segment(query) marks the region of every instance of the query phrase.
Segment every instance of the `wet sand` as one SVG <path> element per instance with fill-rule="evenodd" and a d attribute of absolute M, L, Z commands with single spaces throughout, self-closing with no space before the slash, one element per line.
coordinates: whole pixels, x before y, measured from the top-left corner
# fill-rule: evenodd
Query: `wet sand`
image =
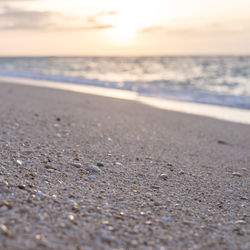
<path fill-rule="evenodd" d="M 0 240 L 2 249 L 249 249 L 249 232 L 247 203 L 248 191 L 248 173 L 250 158 L 250 126 L 197 116 L 156 109 L 133 101 L 122 100 L 51 89 L 0 83 Z"/>

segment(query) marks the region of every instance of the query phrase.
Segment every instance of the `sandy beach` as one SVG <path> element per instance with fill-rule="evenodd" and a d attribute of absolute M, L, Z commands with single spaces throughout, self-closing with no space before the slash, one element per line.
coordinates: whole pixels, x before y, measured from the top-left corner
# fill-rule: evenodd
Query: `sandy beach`
<path fill-rule="evenodd" d="M 133 101 L 115 99 L 60 90 L 10 84 L 0 82 L 0 235 L 1 249 L 158 249 L 249 249 L 248 198 L 248 175 L 250 160 L 250 126 L 153 108 Z"/>

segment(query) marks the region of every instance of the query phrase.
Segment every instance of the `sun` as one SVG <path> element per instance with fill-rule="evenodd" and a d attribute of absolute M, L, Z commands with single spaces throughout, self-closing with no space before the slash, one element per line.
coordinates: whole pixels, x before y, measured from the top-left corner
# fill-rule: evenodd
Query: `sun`
<path fill-rule="evenodd" d="M 114 44 L 127 45 L 135 42 L 137 33 L 144 28 L 155 25 L 154 24 L 157 19 L 157 15 L 151 10 L 147 8 L 142 8 L 142 6 L 138 7 L 135 6 L 135 3 L 133 3 L 133 8 L 129 5 L 123 5 L 117 10 L 117 14 L 109 17 L 109 21 L 113 27 L 112 29 L 108 30 L 108 35 Z"/>
<path fill-rule="evenodd" d="M 112 24 L 114 27 L 110 32 L 111 37 L 113 38 L 115 43 L 126 44 L 133 42 L 137 32 L 141 29 L 142 29 L 144 24 L 143 25 L 142 21 L 139 21 L 134 18 L 130 16 L 130 17 L 126 15 L 121 13 L 122 14 L 118 14 L 112 18 Z"/>

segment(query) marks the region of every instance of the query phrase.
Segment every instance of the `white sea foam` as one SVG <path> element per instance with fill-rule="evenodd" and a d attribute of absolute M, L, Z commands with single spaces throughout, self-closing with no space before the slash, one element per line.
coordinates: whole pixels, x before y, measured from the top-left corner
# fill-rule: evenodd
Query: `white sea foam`
<path fill-rule="evenodd" d="M 215 56 L 213 57 L 48 57 L 18 58 L 0 58 L 0 76 L 5 76 L 62 82 L 71 83 L 116 89 L 128 90 L 138 93 L 138 95 L 171 100 L 209 104 L 232 107 L 243 109 L 250 109 L 250 56 Z"/>
<path fill-rule="evenodd" d="M 135 92 L 123 90 L 104 88 L 92 86 L 72 84 L 56 82 L 47 81 L 35 80 L 20 78 L 0 77 L 0 82 L 4 82 L 14 84 L 18 84 L 31 86 L 42 87 L 57 89 L 89 94 L 122 99 L 126 100 L 135 101 L 158 108 L 168 110 L 210 117 L 227 121 L 241 123 L 246 124 L 250 124 L 250 110 L 246 110 L 234 108 L 225 107 L 213 105 L 184 102 L 155 98 L 150 97 L 140 96 Z"/>

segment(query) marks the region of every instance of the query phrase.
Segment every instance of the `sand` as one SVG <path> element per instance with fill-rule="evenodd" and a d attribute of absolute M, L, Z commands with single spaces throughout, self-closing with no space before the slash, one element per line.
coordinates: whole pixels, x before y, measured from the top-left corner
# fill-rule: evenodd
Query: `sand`
<path fill-rule="evenodd" d="M 156 109 L 136 102 L 43 88 L 0 83 L 0 235 L 1 249 L 235 249 L 249 249 L 248 198 L 248 173 L 250 158 L 250 126 L 197 116 Z"/>

